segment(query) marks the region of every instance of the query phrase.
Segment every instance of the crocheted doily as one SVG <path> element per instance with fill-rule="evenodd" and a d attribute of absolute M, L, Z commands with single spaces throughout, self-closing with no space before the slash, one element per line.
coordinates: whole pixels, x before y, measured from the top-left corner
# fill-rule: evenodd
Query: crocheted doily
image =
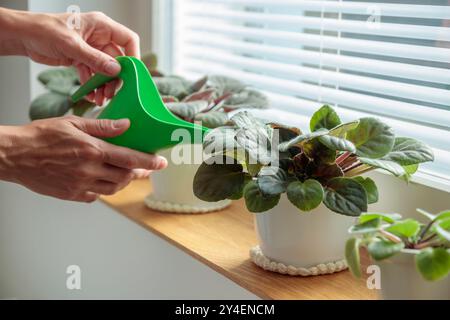
<path fill-rule="evenodd" d="M 338 261 L 326 263 L 322 263 L 312 267 L 306 268 L 300 267 L 288 266 L 282 263 L 276 262 L 271 260 L 264 255 L 261 250 L 260 246 L 254 246 L 250 251 L 250 256 L 253 262 L 257 265 L 265 270 L 293 276 L 313 276 L 318 275 L 329 274 L 341 271 L 347 269 L 347 265 L 345 260 Z"/>
<path fill-rule="evenodd" d="M 211 203 L 211 206 L 205 207 L 200 207 L 180 204 L 162 201 L 154 199 L 151 193 L 145 200 L 145 204 L 151 209 L 163 212 L 181 213 L 188 214 L 196 214 L 205 213 L 222 210 L 231 204 L 231 200 L 228 200 L 217 203 Z"/>

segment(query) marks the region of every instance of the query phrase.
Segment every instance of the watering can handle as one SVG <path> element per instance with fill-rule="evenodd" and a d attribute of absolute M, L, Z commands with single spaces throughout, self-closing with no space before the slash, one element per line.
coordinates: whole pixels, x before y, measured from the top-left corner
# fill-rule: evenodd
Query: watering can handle
<path fill-rule="evenodd" d="M 104 75 L 100 74 L 96 74 L 92 77 L 83 85 L 72 95 L 72 101 L 76 103 L 77 102 L 96 89 L 113 80 L 118 78 L 118 76 L 114 77 Z"/>

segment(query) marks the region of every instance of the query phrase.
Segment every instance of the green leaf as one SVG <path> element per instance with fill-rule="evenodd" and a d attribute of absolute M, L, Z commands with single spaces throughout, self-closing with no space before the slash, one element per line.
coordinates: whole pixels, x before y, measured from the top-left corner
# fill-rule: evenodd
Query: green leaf
<path fill-rule="evenodd" d="M 382 169 L 387 171 L 393 174 L 398 177 L 403 176 L 405 173 L 405 169 L 400 165 L 395 162 L 386 160 L 376 159 L 364 158 L 362 157 L 358 159 L 362 162 L 360 163 L 366 164 L 372 167 Z"/>
<path fill-rule="evenodd" d="M 379 217 L 373 219 L 365 221 L 353 226 L 349 229 L 349 233 L 354 234 L 358 234 L 362 233 L 362 234 L 374 232 L 378 231 L 381 227 L 381 223 L 382 219 Z"/>
<path fill-rule="evenodd" d="M 275 196 L 285 192 L 289 181 L 287 174 L 283 169 L 276 167 L 269 166 L 271 167 L 263 167 L 259 173 L 257 180 L 258 186 L 263 195 L 268 196 Z"/>
<path fill-rule="evenodd" d="M 316 111 L 313 115 L 310 121 L 310 127 L 311 133 L 320 129 L 327 129 L 329 130 L 341 124 L 341 121 L 334 109 L 327 105 L 323 105 L 318 111 Z"/>
<path fill-rule="evenodd" d="M 235 150 L 238 146 L 235 140 L 235 130 L 230 127 L 220 127 L 209 131 L 205 136 L 203 141 L 203 145 L 204 153 L 208 155 L 217 155 L 224 152 L 228 150 Z"/>
<path fill-rule="evenodd" d="M 331 210 L 338 213 L 350 216 L 358 216 L 363 212 L 367 211 L 367 196 L 363 187 L 357 182 L 351 179 L 345 178 L 334 178 L 329 181 L 325 189 L 324 204 Z"/>
<path fill-rule="evenodd" d="M 189 90 L 191 83 L 185 79 L 181 77 L 175 76 L 167 76 L 165 77 L 154 77 L 153 80 L 158 89 L 159 93 L 164 96 L 173 96 L 180 100 L 181 100 L 190 94 Z"/>
<path fill-rule="evenodd" d="M 55 117 L 59 117 L 65 115 L 69 111 L 72 106 L 72 102 L 68 96 L 53 92 L 48 92 L 37 97 L 32 103 L 30 107 L 29 113 L 30 119 L 35 120 Z"/>
<path fill-rule="evenodd" d="M 403 179 L 407 182 L 409 182 L 412 176 L 412 175 L 416 173 L 419 167 L 419 164 L 414 164 L 412 165 L 402 166 L 405 172 L 405 174 L 400 177 Z"/>
<path fill-rule="evenodd" d="M 431 281 L 435 281 L 443 278 L 447 276 L 450 271 L 450 253 L 444 248 L 427 248 L 420 251 L 420 253 L 416 255 L 415 259 L 417 267 L 419 271 L 426 280 Z"/>
<path fill-rule="evenodd" d="M 223 200 L 228 198 L 234 195 L 240 191 L 245 181 L 246 175 L 241 164 L 236 164 L 234 160 L 227 157 L 217 157 L 210 161 L 212 162 L 216 161 L 217 163 L 208 164 L 204 163 L 200 166 L 194 178 L 193 185 L 193 189 L 195 196 L 202 200 L 212 202 Z M 228 163 L 233 163 L 235 164 L 226 164 Z"/>
<path fill-rule="evenodd" d="M 449 241 L 450 243 L 450 232 L 448 231 L 450 226 L 450 218 L 442 220 L 440 222 L 436 224 L 435 228 L 435 232 L 441 237 L 447 241 Z"/>
<path fill-rule="evenodd" d="M 236 126 L 238 128 L 246 129 L 251 128 L 257 128 L 266 131 L 265 124 L 258 119 L 256 118 L 250 113 L 246 111 L 245 111 L 237 113 L 230 118 L 230 122 Z"/>
<path fill-rule="evenodd" d="M 267 211 L 277 205 L 280 199 L 280 195 L 274 196 L 264 196 L 260 190 L 257 183 L 255 181 L 251 181 L 245 186 L 244 190 L 244 194 L 245 202 L 247 207 L 250 212 L 258 213 Z"/>
<path fill-rule="evenodd" d="M 378 190 L 376 185 L 374 181 L 368 177 L 366 178 L 360 176 L 356 176 L 358 177 L 351 178 L 361 184 L 365 190 L 367 195 L 368 203 L 368 204 L 372 204 L 377 202 L 379 197 Z"/>
<path fill-rule="evenodd" d="M 357 149 L 356 154 L 361 157 L 372 158 L 381 158 L 390 152 L 394 145 L 395 136 L 391 128 L 377 119 L 368 117 L 368 118 L 361 118 L 358 127 L 352 130 L 347 133 L 347 139 L 354 143 Z"/>
<path fill-rule="evenodd" d="M 428 212 L 422 209 L 419 208 L 415 210 L 417 211 L 417 212 L 426 217 L 430 220 L 434 220 L 436 217 L 435 215 Z"/>
<path fill-rule="evenodd" d="M 399 252 L 404 248 L 404 244 L 403 242 L 395 243 L 390 241 L 382 240 L 375 240 L 371 242 L 370 242 L 368 246 L 367 247 L 369 253 L 373 259 L 378 260 L 382 260 L 390 257 Z"/>
<path fill-rule="evenodd" d="M 353 143 L 348 140 L 330 135 L 326 135 L 319 137 L 320 142 L 330 149 L 340 151 L 348 151 L 352 153 L 356 153 L 356 148 Z"/>
<path fill-rule="evenodd" d="M 348 122 L 348 123 L 341 124 L 332 129 L 331 129 L 329 134 L 336 137 L 345 138 L 348 131 L 353 130 L 358 127 L 359 123 L 359 120 L 355 120 L 357 121 Z"/>
<path fill-rule="evenodd" d="M 383 157 L 383 160 L 388 160 L 393 161 L 403 166 L 413 165 L 434 160 L 434 155 L 432 149 L 423 143 L 417 140 L 410 138 L 401 137 L 397 137 L 394 144 L 393 149 L 388 154 Z"/>
<path fill-rule="evenodd" d="M 389 223 L 393 223 L 397 220 L 401 220 L 401 215 L 397 213 L 388 214 L 386 213 L 363 213 L 359 218 L 359 223 L 364 223 L 371 220 L 380 218 L 381 220 L 386 222 Z"/>
<path fill-rule="evenodd" d="M 165 104 L 168 109 L 175 114 L 181 118 L 190 121 L 194 119 L 197 114 L 208 107 L 208 102 L 206 101 L 198 100 L 200 101 L 183 102 L 179 102 L 167 103 Z"/>
<path fill-rule="evenodd" d="M 334 164 L 336 159 L 336 150 L 331 149 L 327 147 L 322 143 L 321 143 L 319 139 L 312 139 L 314 140 L 306 141 L 303 145 L 303 151 L 306 156 L 317 164 Z"/>
<path fill-rule="evenodd" d="M 271 144 L 266 130 L 260 127 L 256 126 L 251 128 L 244 129 L 240 129 L 236 132 L 235 139 L 240 147 L 244 149 L 252 159 L 256 160 L 256 162 L 265 165 L 271 163 Z"/>
<path fill-rule="evenodd" d="M 246 85 L 240 81 L 235 79 L 224 76 L 212 75 L 214 76 L 209 76 L 207 82 L 207 86 L 210 88 L 214 88 L 216 91 L 218 96 L 221 96 L 227 93 L 236 93 L 240 92 L 246 88 Z"/>
<path fill-rule="evenodd" d="M 68 81 L 73 85 L 71 86 L 79 85 L 79 77 L 76 69 L 72 67 L 68 67 L 70 68 L 59 68 L 49 69 L 42 72 L 38 74 L 38 80 L 44 85 L 46 85 L 52 81 L 57 81 L 63 79 L 67 79 L 63 81 Z"/>
<path fill-rule="evenodd" d="M 234 110 L 242 108 L 249 108 L 264 109 L 269 107 L 269 101 L 266 95 L 258 91 L 245 89 L 237 93 L 235 93 L 225 100 L 224 107 L 228 109 Z"/>
<path fill-rule="evenodd" d="M 417 235 L 420 230 L 420 224 L 416 220 L 410 219 L 404 219 L 406 220 L 396 222 L 387 228 L 385 230 L 395 235 L 407 238 L 413 237 Z"/>
<path fill-rule="evenodd" d="M 328 182 L 330 179 L 344 176 L 344 172 L 342 170 L 340 166 L 335 163 L 330 164 L 322 163 L 318 165 L 313 162 L 309 162 L 306 168 L 306 174 L 324 184 Z"/>
<path fill-rule="evenodd" d="M 360 278 L 361 276 L 361 267 L 359 249 L 360 243 L 360 239 L 356 238 L 351 238 L 347 240 L 345 248 L 345 256 L 347 264 L 351 272 L 355 277 Z"/>
<path fill-rule="evenodd" d="M 238 200 L 242 198 L 243 196 L 244 189 L 248 182 L 249 183 L 253 179 L 249 176 L 246 176 L 244 180 L 244 182 L 241 186 L 239 190 L 235 193 L 228 197 L 228 199 L 233 200 Z"/>
<path fill-rule="evenodd" d="M 74 115 L 82 117 L 85 113 L 89 111 L 95 107 L 95 104 L 83 99 L 77 102 L 78 103 L 73 104 L 72 108 L 73 112 Z"/>
<path fill-rule="evenodd" d="M 437 221 L 450 218 L 450 210 L 444 210 L 446 211 L 442 211 L 437 214 L 435 218 L 435 221 Z"/>
<path fill-rule="evenodd" d="M 202 125 L 208 128 L 215 128 L 223 126 L 228 122 L 228 118 L 227 114 L 222 112 L 216 111 L 212 111 L 210 112 L 197 114 L 194 119 L 197 122 L 201 122 Z"/>
<path fill-rule="evenodd" d="M 189 102 L 202 100 L 208 102 L 208 104 L 212 102 L 214 100 L 214 96 L 215 92 L 213 89 L 206 89 L 208 90 L 198 91 L 200 92 L 195 92 L 188 96 L 183 99 L 183 102 Z"/>
<path fill-rule="evenodd" d="M 325 129 L 318 129 L 317 131 L 306 134 L 301 135 L 296 137 L 289 141 L 279 144 L 278 148 L 280 152 L 284 152 L 286 151 L 293 146 L 301 143 L 306 142 L 311 140 L 325 135 L 329 133 L 329 131 Z"/>
<path fill-rule="evenodd" d="M 290 202 L 298 208 L 303 211 L 309 211 L 319 206 L 323 199 L 324 194 L 323 189 L 320 183 L 315 180 L 310 179 L 303 182 L 297 181 L 291 182 L 287 188 L 287 196 Z"/>
<path fill-rule="evenodd" d="M 301 130 L 295 127 L 292 127 L 283 125 L 276 123 L 269 123 L 268 125 L 274 131 L 278 131 L 278 142 L 281 143 L 291 140 L 296 137 L 302 134 Z"/>

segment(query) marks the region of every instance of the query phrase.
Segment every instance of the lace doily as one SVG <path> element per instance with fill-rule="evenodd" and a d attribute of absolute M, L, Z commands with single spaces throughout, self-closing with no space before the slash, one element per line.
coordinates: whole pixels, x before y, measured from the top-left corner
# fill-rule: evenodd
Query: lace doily
<path fill-rule="evenodd" d="M 312 267 L 307 268 L 288 266 L 282 263 L 276 262 L 271 260 L 264 255 L 261 250 L 259 246 L 254 246 L 250 251 L 250 256 L 253 262 L 258 266 L 266 270 L 283 274 L 294 276 L 311 276 L 329 274 L 342 271 L 348 268 L 345 260 L 341 260 L 333 262 L 326 263 L 322 263 Z"/>
<path fill-rule="evenodd" d="M 163 212 L 181 213 L 188 214 L 196 214 L 205 213 L 222 210 L 231 204 L 230 200 L 223 201 L 218 203 L 211 203 L 211 205 L 207 207 L 200 207 L 180 204 L 162 201 L 154 199 L 150 194 L 145 200 L 145 204 L 151 209 Z"/>

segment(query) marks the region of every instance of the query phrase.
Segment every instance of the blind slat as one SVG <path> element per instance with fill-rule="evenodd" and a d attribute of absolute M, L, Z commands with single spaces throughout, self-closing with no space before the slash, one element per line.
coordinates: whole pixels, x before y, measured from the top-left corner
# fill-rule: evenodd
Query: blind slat
<path fill-rule="evenodd" d="M 345 32 L 368 35 L 379 35 L 383 36 L 407 38 L 434 40 L 450 41 L 450 32 L 448 28 L 444 27 L 422 26 L 387 23 L 378 23 L 376 26 L 365 21 L 356 21 L 340 19 L 324 19 L 313 17 L 296 16 L 285 14 L 273 14 L 257 13 L 241 12 L 229 10 L 211 11 L 205 11 L 200 8 L 196 10 L 191 10 L 187 13 L 196 18 L 214 18 L 222 20 L 227 20 L 261 24 L 290 26 L 296 28 L 319 29 Z"/>
<path fill-rule="evenodd" d="M 363 2 L 331 1 L 307 0 L 216 0 L 198 0 L 192 2 L 205 3 L 214 3 L 231 5 L 254 6 L 261 6 L 269 8 L 278 8 L 282 7 L 314 11 L 320 11 L 323 9 L 327 12 L 367 15 L 373 14 L 377 9 L 383 16 L 396 17 L 406 17 L 430 19 L 450 19 L 450 7 L 446 6 L 422 5 L 395 3 L 397 4 L 387 3 Z"/>
<path fill-rule="evenodd" d="M 388 61 L 345 56 L 336 54 L 324 53 L 319 54 L 315 51 L 310 51 L 279 46 L 279 47 L 269 45 L 246 42 L 211 35 L 210 33 L 193 31 L 190 35 L 186 37 L 186 44 L 191 45 L 196 45 L 203 48 L 218 48 L 250 56 L 258 56 L 272 58 L 279 60 L 301 61 L 303 63 L 313 64 L 339 68 L 356 71 L 360 71 L 374 74 L 392 76 L 415 80 L 426 81 L 446 84 L 450 83 L 450 72 L 445 69 Z"/>
<path fill-rule="evenodd" d="M 280 75 L 291 75 L 300 80 L 306 80 L 314 82 L 321 81 L 322 84 L 338 85 L 342 88 L 348 88 L 415 100 L 445 105 L 450 105 L 450 95 L 447 90 L 404 83 L 336 72 L 301 66 L 239 56 L 226 53 L 213 49 L 186 47 L 184 52 L 193 57 L 198 57 L 212 62 L 217 61 L 233 64 L 238 68 L 242 68 L 256 72 L 265 71 Z M 405 110 L 406 115 L 423 111 L 421 115 L 431 117 L 431 119 L 421 119 L 431 124 L 436 123 L 450 127 L 450 112 L 443 110 L 438 117 L 434 117 L 428 113 L 430 108 L 418 107 L 412 104 L 409 109 Z M 399 110 L 392 110 L 393 115 Z"/>
<path fill-rule="evenodd" d="M 354 52 L 368 53 L 388 56 L 441 62 L 450 63 L 450 49 L 434 47 L 428 47 L 416 45 L 403 44 L 355 39 L 333 37 L 284 31 L 277 31 L 255 28 L 224 25 L 214 23 L 214 20 L 202 19 L 191 19 L 187 26 L 194 30 L 211 32 L 242 37 L 252 37 L 262 41 L 267 40 L 278 41 L 283 40 L 299 45 L 320 47 L 336 49 Z"/>

